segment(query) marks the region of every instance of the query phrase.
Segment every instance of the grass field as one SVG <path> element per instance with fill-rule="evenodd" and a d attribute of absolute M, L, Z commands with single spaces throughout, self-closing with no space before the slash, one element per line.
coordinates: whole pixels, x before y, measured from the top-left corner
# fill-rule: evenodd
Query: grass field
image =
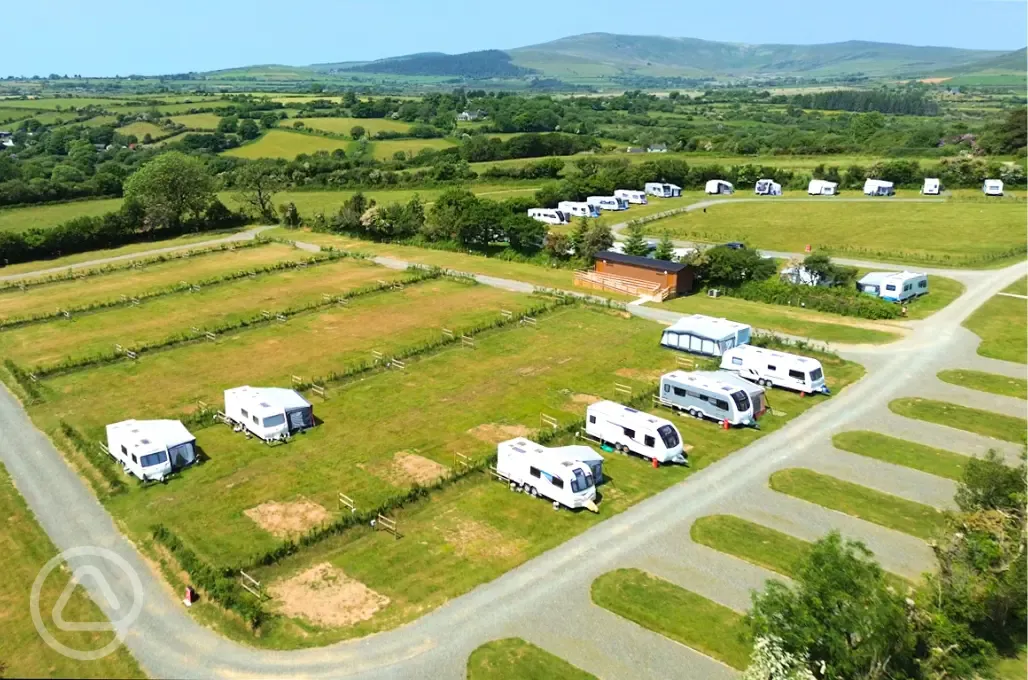
<path fill-rule="evenodd" d="M 852 516 L 929 541 L 944 528 L 945 515 L 935 508 L 833 477 L 802 468 L 790 468 L 773 473 L 769 481 L 772 489 Z"/>
<path fill-rule="evenodd" d="M 971 389 L 1018 398 L 1024 400 L 1028 391 L 1028 380 L 979 371 L 959 369 L 960 370 L 945 370 L 938 373 L 937 377 L 942 381 Z"/>
<path fill-rule="evenodd" d="M 411 126 L 406 122 L 380 118 L 367 119 L 363 118 L 328 117 L 318 117 L 316 118 L 294 118 L 280 124 L 285 127 L 291 127 L 297 122 L 303 123 L 306 127 L 337 134 L 349 136 L 352 128 L 356 126 L 362 126 L 369 135 L 384 131 L 393 132 L 407 132 Z"/>
<path fill-rule="evenodd" d="M 189 114 L 173 116 L 171 118 L 173 122 L 183 125 L 189 128 L 203 130 L 215 130 L 222 117 L 214 113 L 199 113 L 197 114 Z"/>
<path fill-rule="evenodd" d="M 16 208 L 0 209 L 0 231 L 20 232 L 39 227 L 51 227 L 62 222 L 81 216 L 97 216 L 117 209 L 121 206 L 122 199 L 96 199 Z"/>
<path fill-rule="evenodd" d="M 409 156 L 415 156 L 424 149 L 442 150 L 456 145 L 451 139 L 412 139 L 380 140 L 372 142 L 372 152 L 375 158 L 382 160 L 392 159 L 397 152 L 403 152 Z"/>
<path fill-rule="evenodd" d="M 960 480 L 969 458 L 962 455 L 870 431 L 850 431 L 837 434 L 832 439 L 833 445 L 837 448 L 878 460 L 915 469 L 927 473 L 954 480 Z"/>
<path fill-rule="evenodd" d="M 947 306 L 961 295 L 965 289 L 964 285 L 955 279 L 934 275 L 928 275 L 929 293 L 907 304 L 907 318 L 916 320 L 926 318 Z"/>
<path fill-rule="evenodd" d="M 38 677 L 141 678 L 145 676 L 124 647 L 120 647 L 112 654 L 96 661 L 78 661 L 62 655 L 46 644 L 35 629 L 30 615 L 29 594 L 38 573 L 57 551 L 20 496 L 5 468 L 0 465 L 0 539 L 0 568 L 3 574 L 0 585 L 0 659 L 6 666 L 6 677 Z M 57 629 L 49 615 L 68 584 L 70 576 L 66 570 L 57 569 L 45 582 L 40 599 L 40 613 L 49 630 L 58 641 L 74 649 L 85 651 L 99 649 L 111 641 L 111 632 L 68 632 Z M 76 587 L 63 612 L 65 620 L 71 622 L 101 622 L 104 616 L 81 587 Z"/>
<path fill-rule="evenodd" d="M 117 132 L 124 135 L 135 135 L 141 142 L 148 133 L 154 140 L 171 134 L 162 128 L 152 123 L 141 121 L 135 121 L 135 122 L 117 129 Z"/>
<path fill-rule="evenodd" d="M 1020 295 L 1028 295 L 1028 277 L 1025 277 L 1007 287 L 1003 292 L 1005 292 Z"/>
<path fill-rule="evenodd" d="M 601 575 L 592 583 L 592 599 L 596 604 L 657 633 L 695 649 L 741 671 L 748 665 L 751 644 L 748 631 L 741 614 L 686 589 L 637 569 L 621 569 Z"/>
<path fill-rule="evenodd" d="M 519 638 L 509 638 L 486 643 L 472 652 L 467 663 L 467 680 L 597 680 L 594 676 L 545 651 Z"/>
<path fill-rule="evenodd" d="M 690 535 L 693 541 L 735 556 L 785 576 L 793 576 L 798 565 L 809 555 L 811 543 L 767 527 L 730 515 L 711 515 L 698 518 L 691 526 Z"/>
<path fill-rule="evenodd" d="M 1020 363 L 1028 363 L 1028 313 L 1025 299 L 1003 296 L 994 296 L 964 321 L 963 325 L 982 339 L 977 351 L 981 356 Z M 1023 287 L 1025 278 L 1010 288 Z"/>
<path fill-rule="evenodd" d="M 1027 420 L 931 399 L 911 398 L 896 399 L 889 403 L 890 410 L 902 416 L 918 419 L 983 435 L 989 437 L 1015 442 L 1025 442 L 1028 425 Z"/>
<path fill-rule="evenodd" d="M 290 132 L 279 129 L 274 129 L 268 131 L 257 140 L 251 143 L 223 152 L 223 155 L 249 159 L 266 158 L 282 158 L 291 161 L 301 154 L 312 154 L 318 151 L 332 151 L 338 149 L 346 149 L 351 142 L 325 137 L 307 134 Z"/>
<path fill-rule="evenodd" d="M 950 267 L 973 267 L 996 266 L 1024 259 L 1024 253 L 1012 254 L 1012 250 L 1024 247 L 1024 204 L 1018 201 L 991 204 L 974 202 L 908 203 L 886 201 L 850 203 L 819 200 L 780 203 L 770 199 L 765 201 L 717 206 L 708 209 L 707 213 L 694 212 L 648 223 L 647 233 L 658 235 L 667 230 L 675 238 L 716 243 L 738 239 L 758 248 L 802 253 L 807 246 L 839 256 L 861 257 L 883 261 Z M 911 239 L 911 233 L 931 234 L 931 238 Z"/>

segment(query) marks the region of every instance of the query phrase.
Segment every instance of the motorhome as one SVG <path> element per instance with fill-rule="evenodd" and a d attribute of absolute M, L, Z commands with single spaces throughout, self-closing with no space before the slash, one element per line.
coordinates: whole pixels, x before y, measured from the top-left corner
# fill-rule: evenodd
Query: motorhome
<path fill-rule="evenodd" d="M 614 195 L 617 198 L 626 200 L 630 204 L 647 204 L 648 200 L 644 191 L 626 190 L 615 190 Z"/>
<path fill-rule="evenodd" d="M 734 186 L 728 181 L 716 179 L 711 179 L 705 183 L 705 193 L 712 195 L 729 195 L 734 193 Z"/>
<path fill-rule="evenodd" d="M 129 473 L 141 480 L 163 480 L 174 471 L 196 462 L 195 438 L 179 420 L 127 420 L 106 426 L 107 450 Z"/>
<path fill-rule="evenodd" d="M 820 179 L 812 179 L 808 185 L 808 195 L 816 195 L 833 196 L 837 194 L 838 183 Z"/>
<path fill-rule="evenodd" d="M 749 381 L 768 387 L 772 386 L 794 390 L 803 394 L 830 393 L 825 381 L 823 367 L 816 359 L 742 344 L 725 352 L 722 356 L 720 369 L 732 372 Z"/>
<path fill-rule="evenodd" d="M 923 195 L 940 195 L 942 191 L 942 186 L 940 178 L 924 178 L 923 185 L 920 192 Z"/>
<path fill-rule="evenodd" d="M 699 314 L 694 314 L 680 319 L 662 332 L 661 344 L 666 347 L 692 353 L 710 356 L 721 356 L 726 349 L 750 342 L 752 328 L 748 325 L 721 318 L 717 318 Z"/>
<path fill-rule="evenodd" d="M 603 444 L 624 452 L 629 452 L 660 463 L 672 463 L 686 464 L 682 439 L 678 430 L 670 421 L 611 401 L 601 401 L 587 406 L 585 434 Z"/>
<path fill-rule="evenodd" d="M 769 179 L 761 179 L 756 182 L 754 192 L 756 195 L 769 196 L 777 196 L 782 195 L 782 189 L 781 184 Z"/>
<path fill-rule="evenodd" d="M 496 475 L 508 483 L 512 490 L 517 490 L 536 497 L 544 497 L 552 501 L 556 510 L 561 506 L 575 509 L 584 507 L 594 512 L 599 512 L 595 503 L 596 495 L 594 475 L 590 466 L 569 456 L 561 456 L 557 449 L 550 449 L 524 438 L 518 438 L 498 443 Z"/>
<path fill-rule="evenodd" d="M 581 202 L 563 201 L 558 204 L 557 210 L 568 216 L 575 217 L 586 217 L 591 218 L 600 216 L 601 212 L 598 206 L 592 205 L 587 202 Z"/>
<path fill-rule="evenodd" d="M 681 196 L 681 187 L 673 184 L 665 183 L 646 183 L 644 187 L 646 194 L 662 198 L 669 198 Z"/>
<path fill-rule="evenodd" d="M 529 217 L 544 223 L 554 225 L 561 225 L 568 224 L 570 220 L 566 214 L 562 211 L 558 210 L 539 208 L 527 210 Z"/>
<path fill-rule="evenodd" d="M 892 302 L 901 302 L 924 295 L 929 292 L 927 276 L 923 273 L 905 272 L 870 272 L 860 279 L 856 284 L 858 291 L 879 297 Z"/>
<path fill-rule="evenodd" d="M 628 201 L 625 199 L 621 199 L 614 196 L 591 196 L 586 199 L 586 203 L 599 206 L 602 210 L 617 211 L 628 209 Z"/>
<path fill-rule="evenodd" d="M 892 182 L 870 178 L 865 181 L 863 192 L 864 194 L 870 196 L 891 196 L 895 194 L 894 184 Z"/>
<path fill-rule="evenodd" d="M 983 186 L 983 193 L 987 196 L 1003 196 L 1004 192 L 1004 184 L 1002 180 L 996 179 L 985 179 Z"/>
<path fill-rule="evenodd" d="M 726 372 L 688 371 L 677 370 L 663 375 L 660 381 L 659 402 L 666 407 L 686 413 L 697 418 L 705 418 L 727 423 L 732 426 L 744 426 L 757 427 L 757 421 L 767 408 L 763 388 Z"/>
<path fill-rule="evenodd" d="M 314 427 L 313 406 L 294 390 L 282 388 L 267 388 L 244 386 L 224 390 L 224 414 L 240 431 L 245 430 L 267 442 L 288 439 L 293 433 Z"/>

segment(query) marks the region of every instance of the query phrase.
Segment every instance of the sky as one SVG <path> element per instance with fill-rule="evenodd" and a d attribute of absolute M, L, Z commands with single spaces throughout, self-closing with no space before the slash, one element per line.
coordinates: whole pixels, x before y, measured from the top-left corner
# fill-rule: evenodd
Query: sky
<path fill-rule="evenodd" d="M 688 37 L 730 42 L 803 44 L 860 40 L 1012 51 L 1028 44 L 1028 0 L 898 0 L 868 3 L 804 0 L 664 1 L 641 4 L 616 0 L 518 0 L 514 2 L 473 2 L 466 0 L 391 0 L 378 2 L 343 0 L 177 0 L 173 3 L 132 0 L 106 0 L 98 4 L 81 0 L 37 0 L 29 13 L 12 14 L 0 39 L 0 75 L 80 74 L 84 76 L 155 75 L 273 63 L 295 65 L 343 61 L 363 61 L 418 52 L 435 51 L 453 53 L 493 48 L 508 49 L 587 32 L 601 32 Z"/>

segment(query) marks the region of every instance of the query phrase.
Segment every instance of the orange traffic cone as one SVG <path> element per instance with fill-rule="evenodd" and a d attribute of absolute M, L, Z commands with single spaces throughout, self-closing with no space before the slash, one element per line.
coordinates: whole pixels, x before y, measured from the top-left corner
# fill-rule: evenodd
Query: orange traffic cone
<path fill-rule="evenodd" d="M 722 429 L 726 430 L 730 430 L 730 425 L 728 420 L 724 419 L 722 422 Z"/>
<path fill-rule="evenodd" d="M 652 459 L 652 467 L 655 469 L 659 468 L 660 464 L 657 458 L 655 457 L 653 458 Z"/>

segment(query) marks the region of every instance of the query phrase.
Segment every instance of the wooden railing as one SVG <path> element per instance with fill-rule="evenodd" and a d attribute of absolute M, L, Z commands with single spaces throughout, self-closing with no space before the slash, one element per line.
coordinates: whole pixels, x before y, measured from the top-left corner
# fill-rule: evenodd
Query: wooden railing
<path fill-rule="evenodd" d="M 671 293 L 670 288 L 661 288 L 660 284 L 652 282 L 628 277 L 585 270 L 576 270 L 574 281 L 575 285 L 618 292 L 630 295 L 643 296 L 648 296 L 665 300 Z"/>

